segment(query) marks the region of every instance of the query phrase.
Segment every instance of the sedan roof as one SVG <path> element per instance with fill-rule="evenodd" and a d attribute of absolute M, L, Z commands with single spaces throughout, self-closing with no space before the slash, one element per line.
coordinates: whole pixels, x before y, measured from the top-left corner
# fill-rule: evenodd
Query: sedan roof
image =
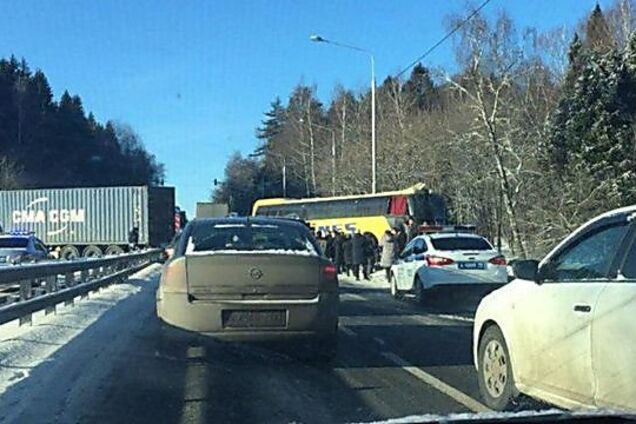
<path fill-rule="evenodd" d="M 472 233 L 464 232 L 440 232 L 436 233 L 427 234 L 425 235 L 432 239 L 449 238 L 458 237 L 483 239 L 484 237 L 480 235 Z"/>
<path fill-rule="evenodd" d="M 248 225 L 252 224 L 265 225 L 293 225 L 308 228 L 304 221 L 288 218 L 277 218 L 256 216 L 258 217 L 238 217 L 216 218 L 196 218 L 191 221 L 192 225 L 197 225 L 198 223 L 205 224 L 228 225 Z"/>

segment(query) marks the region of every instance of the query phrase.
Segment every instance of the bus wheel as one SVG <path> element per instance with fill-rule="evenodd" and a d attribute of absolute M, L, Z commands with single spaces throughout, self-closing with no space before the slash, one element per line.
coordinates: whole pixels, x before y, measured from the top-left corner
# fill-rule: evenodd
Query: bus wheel
<path fill-rule="evenodd" d="M 98 258 L 103 256 L 102 250 L 97 246 L 93 245 L 88 245 L 83 251 L 83 257 L 90 258 Z"/>
<path fill-rule="evenodd" d="M 73 260 L 79 257 L 80 257 L 80 253 L 76 246 L 70 245 L 65 245 L 61 250 L 59 254 L 59 258 L 61 259 L 68 260 Z"/>
<path fill-rule="evenodd" d="M 105 251 L 105 255 L 109 256 L 114 255 L 120 255 L 124 253 L 124 251 L 120 246 L 116 245 L 111 245 L 107 247 Z"/>

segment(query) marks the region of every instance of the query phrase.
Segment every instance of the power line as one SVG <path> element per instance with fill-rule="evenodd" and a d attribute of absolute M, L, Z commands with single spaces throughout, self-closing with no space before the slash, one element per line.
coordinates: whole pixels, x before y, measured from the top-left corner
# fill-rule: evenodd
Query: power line
<path fill-rule="evenodd" d="M 432 52 L 445 41 L 449 38 L 469 21 L 483 9 L 491 0 L 486 0 L 468 16 L 454 28 L 435 44 L 420 56 L 402 70 L 395 76 L 398 78 L 411 68 L 417 64 Z"/>

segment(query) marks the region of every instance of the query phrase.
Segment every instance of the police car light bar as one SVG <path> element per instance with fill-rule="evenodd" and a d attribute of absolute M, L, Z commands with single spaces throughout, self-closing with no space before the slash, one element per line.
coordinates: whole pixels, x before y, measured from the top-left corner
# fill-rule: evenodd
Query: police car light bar
<path fill-rule="evenodd" d="M 438 225 L 420 225 L 419 228 L 419 232 L 425 234 L 443 232 L 473 232 L 477 229 L 475 225 L 444 225 L 446 226 Z"/>
<path fill-rule="evenodd" d="M 35 233 L 33 231 L 23 230 L 13 230 L 7 233 L 8 234 L 14 236 L 27 236 L 32 235 Z"/>

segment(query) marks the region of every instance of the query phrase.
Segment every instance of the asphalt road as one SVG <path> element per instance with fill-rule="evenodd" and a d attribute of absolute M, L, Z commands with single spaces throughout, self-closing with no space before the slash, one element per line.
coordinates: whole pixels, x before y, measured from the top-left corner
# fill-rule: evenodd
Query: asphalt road
<path fill-rule="evenodd" d="M 141 291 L 108 309 L 102 317 L 58 350 L 51 359 L 31 370 L 30 377 L 14 385 L 4 396 L 6 420 L 14 422 L 158 422 L 173 423 L 232 422 L 308 423 L 369 421 L 415 415 L 482 411 L 471 354 L 471 316 L 477 301 L 460 297 L 422 307 L 411 300 L 394 300 L 380 283 L 360 285 L 342 283 L 340 347 L 336 360 L 330 365 L 317 365 L 306 361 L 295 347 L 275 345 L 265 346 L 225 344 L 199 336 L 165 329 L 155 316 L 154 301 L 157 279 L 156 275 L 147 281 L 138 281 Z"/>

